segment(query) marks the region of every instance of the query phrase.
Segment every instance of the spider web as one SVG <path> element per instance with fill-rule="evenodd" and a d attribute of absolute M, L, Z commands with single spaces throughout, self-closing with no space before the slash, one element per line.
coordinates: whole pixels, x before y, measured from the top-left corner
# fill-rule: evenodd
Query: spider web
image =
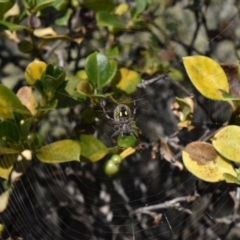
<path fill-rule="evenodd" d="M 108 177 L 103 173 L 104 161 L 92 164 L 75 162 L 52 165 L 41 164 L 35 160 L 25 175 L 21 177 L 14 190 L 7 210 L 0 216 L 7 226 L 5 235 L 13 237 L 21 236 L 25 239 L 72 239 L 137 239 L 233 239 L 233 234 L 239 239 L 239 215 L 235 214 L 238 204 L 235 200 L 239 199 L 239 191 L 235 188 L 222 183 L 210 184 L 199 181 L 185 170 L 181 171 L 172 164 L 164 160 L 158 152 L 155 160 L 151 160 L 151 151 L 147 147 L 142 152 L 138 152 L 124 161 L 118 174 L 112 177 Z M 180 1 L 173 7 L 177 7 L 186 14 L 180 23 L 170 16 L 163 18 L 174 25 L 184 37 L 176 40 L 175 50 L 177 59 L 171 64 L 178 69 L 183 69 L 181 56 L 197 54 L 208 55 L 215 58 L 220 62 L 236 63 L 239 49 L 238 39 L 233 37 L 236 33 L 240 18 L 237 11 L 235 15 L 230 11 L 237 8 L 232 1 L 216 1 L 209 6 L 206 23 L 200 21 L 190 24 L 190 20 L 194 19 L 189 10 L 183 10 L 188 1 Z M 180 88 L 171 81 L 166 80 L 160 80 L 139 89 L 134 96 L 137 106 L 136 122 L 143 133 L 141 137 L 142 142 L 150 144 L 160 137 L 168 137 L 177 130 L 177 120 L 172 113 L 170 106 L 175 96 L 187 96 Z M 206 108 L 205 112 L 200 108 L 196 109 L 196 115 L 193 120 L 194 130 L 190 132 L 181 132 L 178 136 L 183 147 L 188 142 L 195 141 L 204 135 L 206 129 L 216 129 L 223 124 L 228 117 L 226 113 L 228 105 L 207 100 L 198 95 L 190 83 L 186 82 L 183 86 L 202 102 Z M 50 112 L 44 125 L 40 130 L 48 143 L 65 138 L 69 138 L 79 135 L 73 129 L 78 123 L 78 116 L 85 103 L 80 103 L 77 107 Z M 95 135 L 109 146 L 113 146 L 110 137 L 113 130 L 106 125 L 99 130 L 97 124 Z M 217 33 L 213 31 L 213 35 L 209 40 L 204 32 L 204 23 L 211 29 L 221 29 Z M 164 44 L 159 51 L 168 50 L 168 44 Z M 126 61 L 138 61 L 127 56 Z M 159 45 L 151 45 L 155 50 Z M 217 25 L 222 22 L 225 28 Z M 122 67 L 128 64 L 122 62 Z M 195 190 L 199 196 L 194 195 Z M 187 48 L 189 44 L 191 52 Z M 7 81 L 3 78 L 3 84 Z"/>

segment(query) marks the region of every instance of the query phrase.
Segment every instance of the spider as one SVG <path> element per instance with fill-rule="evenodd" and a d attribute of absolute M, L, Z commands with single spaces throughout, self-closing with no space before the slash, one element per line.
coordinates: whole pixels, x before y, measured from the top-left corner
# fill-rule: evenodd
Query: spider
<path fill-rule="evenodd" d="M 102 107 L 105 115 L 108 120 L 110 120 L 109 124 L 116 130 L 111 136 L 113 143 L 116 143 L 116 140 L 113 138 L 115 137 L 121 133 L 123 137 L 124 136 L 126 136 L 133 135 L 140 143 L 140 140 L 136 133 L 135 132 L 137 129 L 138 133 L 141 133 L 141 131 L 137 126 L 136 128 L 136 123 L 134 119 L 136 113 L 136 109 L 135 107 L 133 113 L 133 117 L 132 118 L 132 113 L 130 109 L 127 105 L 123 104 L 120 104 L 116 106 L 113 112 L 113 118 L 111 118 L 107 113 L 102 103 Z M 135 101 L 134 104 L 135 106 Z"/>

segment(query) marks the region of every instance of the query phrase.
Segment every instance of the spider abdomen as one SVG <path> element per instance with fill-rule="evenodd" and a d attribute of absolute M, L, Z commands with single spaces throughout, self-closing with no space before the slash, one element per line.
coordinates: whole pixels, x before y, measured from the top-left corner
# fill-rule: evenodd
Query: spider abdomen
<path fill-rule="evenodd" d="M 131 126 L 126 123 L 124 124 L 123 125 L 121 129 L 122 135 L 130 135 L 132 133 L 132 129 Z"/>

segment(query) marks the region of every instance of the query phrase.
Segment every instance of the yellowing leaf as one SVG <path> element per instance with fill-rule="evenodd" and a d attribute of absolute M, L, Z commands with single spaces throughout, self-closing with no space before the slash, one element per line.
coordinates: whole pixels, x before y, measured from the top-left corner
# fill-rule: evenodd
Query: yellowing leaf
<path fill-rule="evenodd" d="M 17 97 L 11 90 L 6 87 L 2 85 L 0 85 L 0 118 L 11 119 L 15 118 L 14 117 L 13 113 L 16 112 L 23 114 L 29 114 L 28 110 L 25 108 Z"/>
<path fill-rule="evenodd" d="M 91 82 L 90 82 L 87 80 L 83 80 L 79 82 L 77 86 L 77 91 L 82 94 L 87 96 L 91 96 L 93 94 L 94 90 L 92 85 Z"/>
<path fill-rule="evenodd" d="M 40 79 L 40 78 L 42 74 L 46 69 L 47 65 L 45 62 L 41 61 L 35 59 L 35 60 L 30 63 L 27 67 L 25 72 L 25 76 L 26 80 L 27 81 L 29 85 L 34 85 L 35 82 Z"/>
<path fill-rule="evenodd" d="M 232 166 L 231 163 L 226 160 L 219 155 L 218 154 L 211 144 L 203 142 L 192 142 L 186 146 L 182 153 L 183 161 L 186 167 L 192 174 L 201 179 L 208 182 L 216 182 L 220 181 L 225 180 L 224 174 L 227 173 L 232 175 L 237 176 L 235 171 Z"/>
<path fill-rule="evenodd" d="M 48 28 L 36 29 L 34 31 L 34 35 L 38 37 L 53 36 L 57 36 L 57 34 L 53 29 L 52 27 L 46 27 Z"/>
<path fill-rule="evenodd" d="M 45 163 L 62 163 L 72 161 L 79 161 L 81 150 L 80 146 L 76 141 L 65 139 L 67 140 L 58 141 L 42 147 L 36 151 L 36 155 L 39 160 Z"/>
<path fill-rule="evenodd" d="M 141 81 L 141 78 L 139 74 L 137 72 L 130 70 L 126 68 L 121 68 L 114 79 L 114 83 L 116 84 L 116 88 L 117 88 L 122 91 L 123 91 L 128 94 L 130 94 L 136 91 L 137 87 L 137 83 L 138 85 Z"/>
<path fill-rule="evenodd" d="M 79 140 L 82 150 L 81 155 L 92 162 L 95 162 L 101 160 L 108 152 L 108 150 L 106 146 L 100 141 L 94 137 L 90 135 L 89 135 L 81 134 Z"/>
<path fill-rule="evenodd" d="M 115 14 L 120 16 L 127 12 L 129 7 L 130 6 L 126 3 L 122 3 L 120 4 L 119 4 L 115 10 Z"/>
<path fill-rule="evenodd" d="M 32 92 L 32 88 L 27 86 L 23 86 L 25 87 L 20 88 L 17 93 L 17 96 L 25 107 L 30 111 L 32 115 L 35 115 L 37 111 L 36 109 L 38 105 L 37 101 L 35 97 Z"/>
<path fill-rule="evenodd" d="M 173 103 L 172 106 L 173 113 L 178 117 L 180 122 L 178 124 L 179 127 L 185 127 L 189 129 L 190 129 L 194 126 L 191 126 L 191 124 L 193 116 L 194 108 L 194 104 L 192 99 L 188 97 L 184 98 L 180 98 L 176 97 L 176 102 Z"/>
<path fill-rule="evenodd" d="M 191 56 L 187 57 L 184 57 L 183 60 L 184 65 L 188 75 L 193 84 L 201 94 L 207 98 L 215 100 L 223 100 L 221 94 L 219 94 L 218 90 L 223 90 L 227 92 L 229 92 L 229 86 L 226 74 L 222 68 L 217 62 L 210 58 L 203 56 Z"/>
<path fill-rule="evenodd" d="M 85 70 L 81 70 L 76 73 L 76 77 L 77 77 L 81 80 L 87 80 L 88 78 L 87 74 Z"/>
<path fill-rule="evenodd" d="M 7 11 L 4 15 L 4 19 L 6 19 L 13 16 L 18 16 L 20 14 L 20 10 L 19 5 L 15 2 L 15 3 L 12 7 L 12 8 Z M 9 2 L 13 2 L 15 1 L 7 1 Z"/>
<path fill-rule="evenodd" d="M 10 194 L 12 191 L 12 189 L 10 188 L 4 192 L 0 195 L 0 213 L 4 211 L 6 208 L 7 207 L 10 195 Z"/>
<path fill-rule="evenodd" d="M 239 145 L 240 141 L 240 126 L 230 125 L 223 128 L 213 137 L 212 142 L 213 145 L 216 150 L 223 156 L 231 161 L 240 162 L 240 149 Z"/>
<path fill-rule="evenodd" d="M 124 150 L 124 151 L 119 154 L 121 155 L 119 155 L 121 159 L 123 159 L 127 157 L 136 152 L 136 149 L 131 147 L 128 148 Z"/>
<path fill-rule="evenodd" d="M 224 176 L 226 182 L 228 183 L 232 183 L 239 184 L 240 186 L 240 182 L 238 178 L 230 174 L 226 173 L 222 176 Z"/>

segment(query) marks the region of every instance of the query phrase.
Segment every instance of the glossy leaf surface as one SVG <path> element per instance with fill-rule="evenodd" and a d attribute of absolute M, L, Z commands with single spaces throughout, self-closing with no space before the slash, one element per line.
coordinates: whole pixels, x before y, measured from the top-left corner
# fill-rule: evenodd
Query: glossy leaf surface
<path fill-rule="evenodd" d="M 113 78 L 117 70 L 117 65 L 115 61 L 113 60 L 108 60 L 108 58 L 102 54 L 96 52 L 90 55 L 89 55 L 87 59 L 86 60 L 85 69 L 90 81 L 91 81 L 93 85 L 100 89 L 108 84 Z"/>
<path fill-rule="evenodd" d="M 223 90 L 227 92 L 229 92 L 229 86 L 226 74 L 222 68 L 217 62 L 212 59 L 208 57 L 202 56 L 191 56 L 187 57 L 184 57 L 183 60 L 184 65 L 189 77 L 193 84 L 201 94 L 207 98 L 215 100 L 222 100 L 222 97 L 218 90 Z"/>

